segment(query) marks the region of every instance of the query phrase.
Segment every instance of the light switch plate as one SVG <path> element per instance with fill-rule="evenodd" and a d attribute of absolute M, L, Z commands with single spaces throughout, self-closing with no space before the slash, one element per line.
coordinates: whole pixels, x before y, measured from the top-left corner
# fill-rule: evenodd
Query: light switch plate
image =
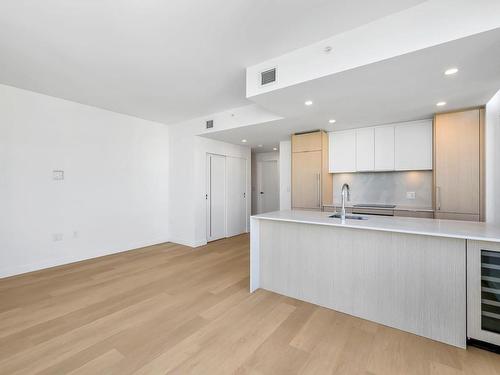
<path fill-rule="evenodd" d="M 64 171 L 62 170 L 53 170 L 53 180 L 64 180 Z"/>
<path fill-rule="evenodd" d="M 416 197 L 416 193 L 414 192 L 406 192 L 406 197 L 407 199 L 414 200 Z"/>

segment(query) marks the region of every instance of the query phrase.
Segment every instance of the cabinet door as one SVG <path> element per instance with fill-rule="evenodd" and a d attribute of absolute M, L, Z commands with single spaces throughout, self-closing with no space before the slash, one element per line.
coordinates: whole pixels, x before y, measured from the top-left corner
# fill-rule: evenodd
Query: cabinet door
<path fill-rule="evenodd" d="M 321 206 L 321 159 L 322 155 L 321 151 L 313 151 L 307 152 L 292 153 L 292 208 L 298 208 L 319 209 Z"/>
<path fill-rule="evenodd" d="M 432 120 L 424 120 L 395 126 L 395 170 L 432 170 Z"/>
<path fill-rule="evenodd" d="M 373 171 L 375 167 L 375 145 L 374 128 L 362 128 L 356 130 L 356 171 Z"/>
<path fill-rule="evenodd" d="M 394 216 L 401 217 L 406 217 L 425 218 L 434 218 L 434 213 L 431 211 L 419 211 L 399 210 L 395 210 L 394 212 Z"/>
<path fill-rule="evenodd" d="M 295 135 L 292 136 L 292 152 L 300 152 L 313 151 L 317 151 L 322 149 L 322 132 L 318 131 L 317 132 Z"/>
<path fill-rule="evenodd" d="M 435 119 L 435 197 L 437 218 L 439 212 L 474 215 L 479 215 L 480 211 L 480 139 L 479 110 L 466 111 L 437 115 Z"/>
<path fill-rule="evenodd" d="M 395 149 L 394 128 L 393 124 L 388 126 L 382 126 L 374 128 L 374 135 L 375 143 L 374 147 L 375 161 L 375 170 L 380 171 L 390 171 L 395 169 Z"/>
<path fill-rule="evenodd" d="M 329 134 L 329 153 L 330 157 L 329 164 L 329 173 L 356 172 L 356 134 L 355 130 L 347 130 L 349 131 L 331 132 Z"/>

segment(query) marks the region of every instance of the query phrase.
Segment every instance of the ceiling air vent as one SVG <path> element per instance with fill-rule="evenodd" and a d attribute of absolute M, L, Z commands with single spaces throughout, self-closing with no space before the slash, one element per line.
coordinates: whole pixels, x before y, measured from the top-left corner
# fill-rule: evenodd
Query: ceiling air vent
<path fill-rule="evenodd" d="M 275 68 L 262 72 L 261 73 L 261 84 L 262 86 L 265 85 L 272 83 L 276 81 L 276 68 Z"/>
<path fill-rule="evenodd" d="M 206 123 L 206 129 L 210 129 L 213 128 L 214 123 L 213 120 L 207 120 Z"/>

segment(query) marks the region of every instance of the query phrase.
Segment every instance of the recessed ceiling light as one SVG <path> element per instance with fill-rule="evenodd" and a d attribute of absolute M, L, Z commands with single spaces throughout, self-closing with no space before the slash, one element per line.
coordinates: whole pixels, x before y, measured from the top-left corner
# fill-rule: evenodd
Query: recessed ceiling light
<path fill-rule="evenodd" d="M 330 119 L 329 122 L 331 124 L 335 123 L 337 121 L 334 119 Z"/>
<path fill-rule="evenodd" d="M 457 73 L 458 72 L 458 68 L 449 68 L 451 69 L 447 69 L 444 74 L 447 75 L 452 75 Z"/>
<path fill-rule="evenodd" d="M 261 144 L 259 144 L 258 147 L 263 147 L 263 145 Z"/>
<path fill-rule="evenodd" d="M 445 106 L 447 103 L 445 101 L 441 101 L 435 104 L 438 106 Z"/>
<path fill-rule="evenodd" d="M 272 149 L 275 151 L 279 150 L 275 147 Z"/>
<path fill-rule="evenodd" d="M 241 141 L 242 143 L 246 143 L 248 141 L 246 139 L 242 139 Z"/>
<path fill-rule="evenodd" d="M 304 104 L 307 106 L 310 106 L 314 103 L 310 100 L 306 100 Z"/>

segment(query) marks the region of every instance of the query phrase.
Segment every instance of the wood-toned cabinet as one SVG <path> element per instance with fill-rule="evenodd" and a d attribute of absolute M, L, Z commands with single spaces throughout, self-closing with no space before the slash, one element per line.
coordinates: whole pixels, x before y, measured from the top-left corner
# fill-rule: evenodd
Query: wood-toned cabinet
<path fill-rule="evenodd" d="M 333 184 L 332 175 L 328 173 L 328 137 L 326 133 L 322 131 L 296 135 L 292 135 L 292 208 L 297 209 L 320 209 L 326 204 L 331 204 L 333 196 L 332 192 Z"/>
<path fill-rule="evenodd" d="M 435 116 L 434 125 L 434 193 L 435 217 L 439 219 L 447 219 L 477 221 L 482 220 L 484 211 L 482 206 L 483 198 L 483 162 L 482 151 L 483 147 L 484 109 L 473 109 L 457 112 L 439 114 Z"/>

